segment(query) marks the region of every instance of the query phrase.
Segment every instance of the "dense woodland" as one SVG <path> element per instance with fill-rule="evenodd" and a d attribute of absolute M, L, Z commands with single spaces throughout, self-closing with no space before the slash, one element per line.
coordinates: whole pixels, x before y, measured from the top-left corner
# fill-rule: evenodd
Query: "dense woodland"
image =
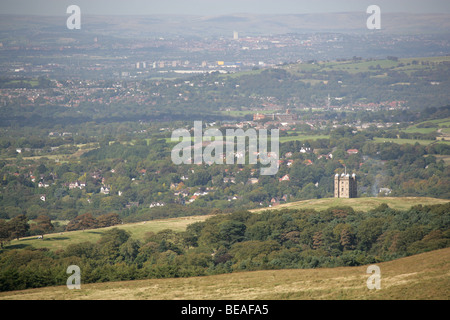
<path fill-rule="evenodd" d="M 355 212 L 351 207 L 335 207 L 320 212 L 313 210 L 285 210 L 254 213 L 243 211 L 220 215 L 189 225 L 184 233 L 170 230 L 147 233 L 143 241 L 136 240 L 121 228 L 114 228 L 103 233 L 101 239 L 96 243 L 87 242 L 69 245 L 65 249 L 54 252 L 47 249 L 15 249 L 4 251 L 0 256 L 0 291 L 55 285 L 65 285 L 67 278 L 66 269 L 68 265 L 77 264 L 82 271 L 82 283 L 86 283 L 140 279 L 197 276 L 244 271 L 287 268 L 304 268 L 354 266 L 379 262 L 450 246 L 450 203 L 440 205 L 416 206 L 406 211 L 393 210 L 385 204 L 367 212 Z"/>

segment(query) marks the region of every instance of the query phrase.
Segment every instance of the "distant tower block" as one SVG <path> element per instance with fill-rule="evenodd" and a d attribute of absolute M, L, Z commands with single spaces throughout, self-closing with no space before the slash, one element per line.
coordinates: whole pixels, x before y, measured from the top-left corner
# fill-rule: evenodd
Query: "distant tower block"
<path fill-rule="evenodd" d="M 334 182 L 334 197 L 339 198 L 356 198 L 357 196 L 357 183 L 356 174 L 353 173 L 351 176 L 349 174 L 343 173 L 341 175 L 337 174 L 335 175 Z"/>
<path fill-rule="evenodd" d="M 238 40 L 239 38 L 238 32 L 236 31 L 234 31 L 233 34 L 233 38 L 234 40 Z"/>

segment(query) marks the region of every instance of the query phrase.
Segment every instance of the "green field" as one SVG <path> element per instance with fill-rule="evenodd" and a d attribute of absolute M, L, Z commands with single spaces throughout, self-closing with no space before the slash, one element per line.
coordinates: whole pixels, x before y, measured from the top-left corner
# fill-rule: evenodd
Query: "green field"
<path fill-rule="evenodd" d="M 257 113 L 262 114 L 270 114 L 278 112 L 279 110 L 236 110 L 231 110 L 229 111 L 221 111 L 222 114 L 225 115 L 237 117 L 242 117 L 246 115 L 250 114 L 252 115 Z"/>
<path fill-rule="evenodd" d="M 424 205 L 430 205 L 448 203 L 450 200 L 424 197 L 368 197 L 364 198 L 328 198 L 307 200 L 283 204 L 269 208 L 257 209 L 251 211 L 258 212 L 265 210 L 276 210 L 288 208 L 291 209 L 314 209 L 318 211 L 325 210 L 331 207 L 342 206 L 350 206 L 356 211 L 367 211 L 375 208 L 384 203 L 393 209 L 402 210 L 406 210 L 413 206 L 421 204 Z"/>
<path fill-rule="evenodd" d="M 282 143 L 290 141 L 301 141 L 312 140 L 325 139 L 329 139 L 330 135 L 318 135 L 306 134 L 298 133 L 298 135 L 283 136 L 279 137 L 279 142 Z M 166 143 L 179 143 L 177 141 L 173 142 L 171 140 L 171 138 L 165 138 Z M 194 141 L 194 137 L 191 137 L 191 141 Z M 269 142 L 270 140 L 270 135 L 269 137 Z M 151 139 L 147 139 L 148 141 Z"/>
<path fill-rule="evenodd" d="M 430 133 L 438 131 L 437 130 L 437 128 L 417 128 L 416 126 L 412 126 L 402 130 L 402 131 L 406 133 L 419 133 L 426 134 Z"/>
<path fill-rule="evenodd" d="M 380 269 L 380 289 L 368 290 L 367 285 L 367 266 L 329 268 L 272 270 L 245 272 L 200 277 L 155 279 L 87 284 L 81 283 L 81 290 L 69 290 L 66 286 L 50 287 L 0 293 L 0 300 L 192 300 L 316 300 L 320 299 L 339 300 L 448 300 L 450 296 L 450 247 L 391 261 L 376 264 Z"/>
<path fill-rule="evenodd" d="M 6 85 L 10 85 L 8 84 L 14 85 L 22 82 L 22 83 L 30 85 L 31 87 L 35 87 L 39 85 L 39 81 L 36 79 L 31 79 L 29 80 L 26 79 L 22 80 L 11 80 L 4 84 Z"/>
<path fill-rule="evenodd" d="M 60 233 L 56 233 L 45 235 L 43 240 L 39 239 L 35 236 L 31 237 L 22 238 L 18 240 L 13 240 L 7 248 L 24 248 L 30 246 L 37 248 L 47 248 L 51 250 L 55 250 L 62 249 L 71 244 L 85 242 L 94 242 L 98 241 L 103 233 L 108 230 L 115 227 L 129 231 L 134 239 L 143 239 L 147 232 L 158 232 L 165 229 L 170 229 L 176 231 L 184 231 L 187 225 L 199 221 L 203 221 L 210 216 L 192 216 L 188 217 L 184 217 L 149 221 L 119 225 L 105 228 L 93 229 L 82 231 L 72 231 Z"/>
<path fill-rule="evenodd" d="M 330 136 L 328 135 L 315 135 L 303 134 L 299 133 L 298 135 L 294 136 L 281 136 L 279 139 L 280 143 L 282 143 L 290 141 L 301 141 L 312 140 L 325 139 L 329 139 Z"/>
<path fill-rule="evenodd" d="M 450 164 L 450 156 L 448 155 L 434 155 L 434 158 L 435 156 L 437 161 L 443 160 L 447 166 L 448 165 Z"/>
<path fill-rule="evenodd" d="M 368 276 L 366 272 L 367 266 L 306 269 L 272 270 L 245 272 L 198 277 L 137 280 L 130 281 L 82 284 L 81 290 L 69 290 L 66 286 L 50 287 L 18 291 L 0 292 L 0 300 L 38 299 L 42 300 L 85 299 L 91 300 L 102 299 L 156 299 L 160 300 L 185 299 L 232 299 L 239 300 L 274 299 L 291 300 L 300 299 L 337 299 L 341 300 L 362 299 L 446 299 L 450 296 L 450 247 L 387 262 L 377 263 L 381 270 L 381 290 L 369 290 L 365 284 Z M 367 211 L 385 203 L 394 209 L 406 210 L 415 205 L 430 205 L 446 203 L 450 200 L 418 197 L 380 197 L 351 199 L 337 198 L 315 199 L 290 203 L 270 208 L 274 210 L 283 208 L 324 210 L 336 206 L 351 206 L 356 211 Z M 10 247 L 22 248 L 31 245 L 37 248 L 61 249 L 70 244 L 86 241 L 96 242 L 102 233 L 113 227 L 99 229 L 59 233 L 46 235 L 44 240 L 39 240 L 33 237 L 12 241 Z M 211 216 L 192 216 L 186 217 L 133 223 L 116 226 L 130 232 L 133 238 L 143 239 L 147 232 L 156 232 L 166 229 L 182 231 L 191 223 L 204 220 Z M 267 208 L 253 211 L 257 214 Z"/>
<path fill-rule="evenodd" d="M 442 56 L 440 57 L 412 58 L 399 59 L 396 61 L 387 59 L 367 61 L 362 60 L 360 61 L 343 61 L 319 62 L 312 64 L 304 63 L 288 65 L 283 68 L 292 73 L 297 74 L 307 72 L 322 71 L 326 72 L 333 71 L 344 71 L 353 74 L 364 72 L 369 72 L 378 73 L 377 77 L 383 77 L 388 75 L 383 73 L 380 74 L 381 70 L 385 69 L 405 72 L 409 74 L 413 72 L 421 70 L 430 67 L 430 65 L 422 65 L 421 62 L 432 63 L 450 62 L 450 56 Z M 417 61 L 418 63 L 414 65 L 413 61 Z"/>
<path fill-rule="evenodd" d="M 70 244 L 85 242 L 85 241 L 94 242 L 98 241 L 103 233 L 107 230 L 116 227 L 130 232 L 133 238 L 142 240 L 147 232 L 158 232 L 165 229 L 170 229 L 176 231 L 184 231 L 189 224 L 207 219 L 211 215 L 205 215 L 201 216 L 193 216 L 149 221 L 119 225 L 113 227 L 94 229 L 82 231 L 73 231 L 60 233 L 56 233 L 45 235 L 43 240 L 39 239 L 35 236 L 11 241 L 7 248 L 24 248 L 32 246 L 36 248 L 47 248 L 51 250 L 63 249 Z M 325 210 L 331 207 L 340 206 L 350 206 L 356 211 L 366 211 L 375 208 L 383 203 L 388 204 L 390 208 L 401 210 L 407 210 L 412 206 L 420 204 L 424 205 L 443 204 L 450 200 L 421 197 L 368 197 L 366 198 L 355 198 L 351 199 L 339 198 L 328 198 L 307 200 L 288 203 L 269 208 L 250 210 L 253 212 L 260 212 L 264 210 L 276 210 L 284 208 L 299 209 L 314 209 L 318 211 Z"/>
<path fill-rule="evenodd" d="M 410 126 L 402 131 L 406 132 L 407 133 L 414 133 L 412 132 L 425 133 L 423 134 L 434 132 L 440 129 L 442 129 L 444 132 L 448 130 L 445 130 L 450 128 L 450 118 L 443 118 L 445 119 L 440 119 L 430 120 L 418 123 Z M 429 123 L 434 125 L 434 126 L 427 128 L 420 128 L 421 125 L 426 124 L 424 123 Z"/>
<path fill-rule="evenodd" d="M 445 141 L 437 140 L 430 140 L 410 139 L 404 139 L 396 138 L 398 139 L 388 138 L 374 138 L 373 141 L 379 143 L 385 143 L 390 142 L 398 144 L 413 144 L 418 143 L 422 145 L 429 145 L 433 143 L 440 143 L 449 144 L 450 146 L 450 141 L 446 140 Z"/>

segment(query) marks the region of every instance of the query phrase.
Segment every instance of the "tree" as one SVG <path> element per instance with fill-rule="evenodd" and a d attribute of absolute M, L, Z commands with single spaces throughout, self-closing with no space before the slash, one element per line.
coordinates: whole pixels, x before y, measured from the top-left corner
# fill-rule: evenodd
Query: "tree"
<path fill-rule="evenodd" d="M 11 236 L 10 227 L 9 225 L 5 220 L 1 219 L 0 222 L 0 245 L 3 250 L 3 244 L 9 242 Z"/>
<path fill-rule="evenodd" d="M 103 233 L 101 238 L 98 242 L 100 249 L 100 253 L 102 254 L 106 261 L 113 263 L 115 262 L 119 262 L 120 252 L 120 247 L 127 242 L 130 237 L 130 233 L 122 229 L 114 228 Z M 130 242 L 128 246 L 124 246 L 122 252 L 125 258 L 129 259 L 133 258 L 134 259 L 137 255 L 138 246 L 136 242 Z"/>
<path fill-rule="evenodd" d="M 98 222 L 90 213 L 86 213 L 76 217 L 76 218 L 69 222 L 69 223 L 66 228 L 67 231 L 80 230 L 90 229 L 93 228 L 97 227 L 98 223 Z"/>
<path fill-rule="evenodd" d="M 32 205 L 27 209 L 27 213 L 26 214 L 29 218 L 30 219 L 35 219 L 40 216 L 45 216 L 45 215 L 47 212 L 47 210 L 36 204 L 33 205 Z"/>
<path fill-rule="evenodd" d="M 358 227 L 357 236 L 359 242 L 359 246 L 364 250 L 369 250 L 381 234 L 382 234 L 383 230 L 384 220 L 381 218 L 371 218 L 361 222 Z"/>
<path fill-rule="evenodd" d="M 313 235 L 313 249 L 318 249 L 322 246 L 323 242 L 323 234 L 320 230 Z"/>
<path fill-rule="evenodd" d="M 237 242 L 243 241 L 246 228 L 245 224 L 238 221 L 233 220 L 229 221 L 225 221 L 219 224 L 219 236 L 222 243 L 226 248 Z"/>
<path fill-rule="evenodd" d="M 139 240 L 137 240 L 129 238 L 127 241 L 120 246 L 120 254 L 126 263 L 130 264 L 134 262 L 138 255 L 139 254 L 140 244 Z"/>
<path fill-rule="evenodd" d="M 100 228 L 105 227 L 107 227 L 119 224 L 122 222 L 118 214 L 114 213 L 108 213 L 110 214 L 105 214 L 100 216 L 97 218 L 98 224 L 97 226 Z"/>
<path fill-rule="evenodd" d="M 354 235 L 351 233 L 350 228 L 343 228 L 340 234 L 340 244 L 343 248 L 345 250 L 350 250 L 354 248 L 354 244 L 353 246 L 354 240 Z"/>
<path fill-rule="evenodd" d="M 36 223 L 31 226 L 31 231 L 41 235 L 43 240 L 43 238 L 45 233 L 48 233 L 54 230 L 54 227 L 52 223 L 51 224 L 51 220 L 48 216 L 42 215 L 33 220 Z"/>
<path fill-rule="evenodd" d="M 37 173 L 39 174 L 43 174 L 47 172 L 47 167 L 42 163 L 35 169 L 37 169 Z"/>
<path fill-rule="evenodd" d="M 28 223 L 28 219 L 25 215 L 21 214 L 21 215 L 17 216 L 14 218 L 9 222 L 11 233 L 11 237 L 16 239 L 19 240 L 19 238 L 25 236 L 27 233 L 30 227 Z"/>
<path fill-rule="evenodd" d="M 251 240 L 234 244 L 229 253 L 238 261 L 252 260 L 260 264 L 266 261 L 268 257 L 268 255 L 272 253 L 281 249 L 280 245 L 277 241 L 273 240 L 260 241 L 256 240 Z"/>

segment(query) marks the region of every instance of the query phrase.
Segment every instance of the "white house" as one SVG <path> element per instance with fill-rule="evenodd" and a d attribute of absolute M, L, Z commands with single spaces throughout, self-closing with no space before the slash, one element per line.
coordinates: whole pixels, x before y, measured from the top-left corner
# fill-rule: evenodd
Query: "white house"
<path fill-rule="evenodd" d="M 100 193 L 107 195 L 110 193 L 110 189 L 109 188 L 105 186 L 105 187 L 102 186 L 100 190 Z"/>

